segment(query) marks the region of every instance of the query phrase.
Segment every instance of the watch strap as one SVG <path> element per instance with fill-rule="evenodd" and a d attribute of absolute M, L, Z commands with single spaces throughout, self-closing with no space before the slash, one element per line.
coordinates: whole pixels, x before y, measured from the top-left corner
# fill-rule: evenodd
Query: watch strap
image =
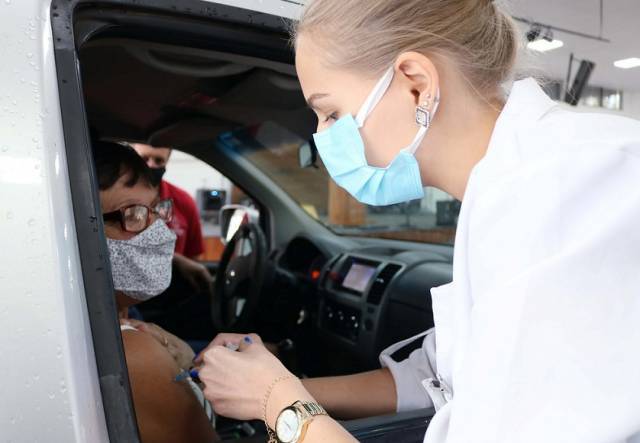
<path fill-rule="evenodd" d="M 316 402 L 295 402 L 294 406 L 297 404 L 301 407 L 312 417 L 322 415 L 328 415 L 324 408 Z"/>
<path fill-rule="evenodd" d="M 317 403 L 312 401 L 297 401 L 291 406 L 295 407 L 297 406 L 303 409 L 311 417 L 315 417 L 319 415 L 328 415 L 324 408 Z"/>

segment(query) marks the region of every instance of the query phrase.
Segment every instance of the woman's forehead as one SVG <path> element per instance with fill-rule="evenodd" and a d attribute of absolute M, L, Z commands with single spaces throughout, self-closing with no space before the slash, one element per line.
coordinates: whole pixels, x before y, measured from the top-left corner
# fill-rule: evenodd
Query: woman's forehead
<path fill-rule="evenodd" d="M 296 48 L 296 67 L 298 75 L 304 89 L 305 83 L 314 83 L 322 78 L 329 71 L 321 62 L 322 54 L 317 46 L 307 39 L 301 38 L 299 43 Z"/>
<path fill-rule="evenodd" d="M 354 97 L 359 97 L 368 92 L 377 79 L 365 77 L 360 73 L 343 68 L 329 66 L 322 54 L 327 51 L 322 46 L 315 44 L 308 36 L 300 37 L 296 51 L 296 67 L 299 80 L 306 100 L 308 101 L 319 96 L 324 98 L 330 96 L 333 100 Z"/>

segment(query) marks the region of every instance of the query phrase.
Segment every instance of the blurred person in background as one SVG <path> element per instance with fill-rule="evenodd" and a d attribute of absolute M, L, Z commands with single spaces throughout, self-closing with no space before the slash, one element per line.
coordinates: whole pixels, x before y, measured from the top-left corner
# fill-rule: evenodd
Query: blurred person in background
<path fill-rule="evenodd" d="M 213 279 L 206 267 L 200 263 L 204 250 L 204 242 L 198 209 L 194 200 L 186 191 L 163 179 L 172 149 L 167 147 L 157 147 L 140 143 L 128 143 L 143 159 L 151 170 L 155 182 L 159 188 L 159 199 L 172 199 L 174 212 L 173 219 L 169 224 L 169 228 L 177 235 L 173 263 L 195 291 L 201 293 L 210 293 Z"/>

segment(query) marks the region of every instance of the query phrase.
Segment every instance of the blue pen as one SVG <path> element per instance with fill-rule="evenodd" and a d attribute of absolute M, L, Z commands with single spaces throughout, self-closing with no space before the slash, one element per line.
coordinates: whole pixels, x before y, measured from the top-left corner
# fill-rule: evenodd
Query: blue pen
<path fill-rule="evenodd" d="M 185 370 L 184 370 L 179 374 L 175 377 L 174 381 L 176 382 L 180 382 L 190 378 L 196 382 L 196 383 L 200 383 L 199 376 L 199 371 L 196 369 L 190 369 L 189 371 Z"/>

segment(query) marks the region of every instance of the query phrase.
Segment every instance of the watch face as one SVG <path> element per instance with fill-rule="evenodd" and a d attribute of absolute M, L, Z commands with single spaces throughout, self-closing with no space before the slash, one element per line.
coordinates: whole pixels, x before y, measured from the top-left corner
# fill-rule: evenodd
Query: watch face
<path fill-rule="evenodd" d="M 278 418 L 276 424 L 276 433 L 279 440 L 284 443 L 293 442 L 297 436 L 300 426 L 300 421 L 297 413 L 291 409 L 285 409 Z"/>

